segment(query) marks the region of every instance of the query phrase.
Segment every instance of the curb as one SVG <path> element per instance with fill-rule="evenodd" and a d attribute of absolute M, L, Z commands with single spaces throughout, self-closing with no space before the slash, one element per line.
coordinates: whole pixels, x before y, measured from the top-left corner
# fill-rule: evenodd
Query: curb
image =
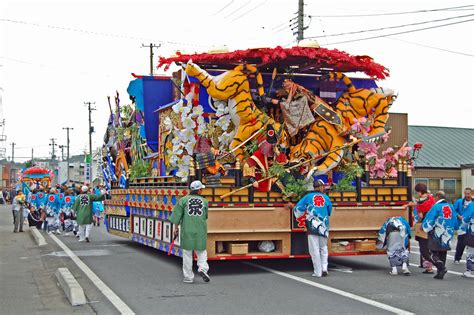
<path fill-rule="evenodd" d="M 30 230 L 32 234 L 32 235 L 36 242 L 38 246 L 42 246 L 47 245 L 47 243 L 43 235 L 38 231 L 36 227 L 30 227 L 29 231 Z"/>
<path fill-rule="evenodd" d="M 58 268 L 55 274 L 56 277 L 59 282 L 60 287 L 62 288 L 71 304 L 73 306 L 81 305 L 86 304 L 86 299 L 82 288 L 74 277 L 68 269 L 69 268 Z"/>

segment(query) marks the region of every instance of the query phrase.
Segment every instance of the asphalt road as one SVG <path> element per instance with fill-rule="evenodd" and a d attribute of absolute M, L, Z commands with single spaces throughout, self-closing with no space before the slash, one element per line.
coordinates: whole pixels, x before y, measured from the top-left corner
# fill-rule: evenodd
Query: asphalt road
<path fill-rule="evenodd" d="M 460 277 L 466 265 L 454 265 L 449 258 L 448 268 L 452 273 L 448 273 L 443 281 L 433 279 L 431 275 L 422 274 L 422 269 L 412 265 L 410 277 L 388 275 L 388 262 L 385 256 L 367 256 L 330 258 L 330 275 L 326 278 L 313 279 L 310 260 L 292 260 L 210 261 L 211 283 L 204 283 L 197 274 L 193 284 L 182 284 L 181 259 L 141 245 L 125 239 L 107 234 L 105 227 L 92 227 L 91 243 L 79 243 L 75 237 L 57 236 L 136 314 L 246 314 L 250 313 L 265 314 L 323 313 L 340 314 L 374 314 L 399 312 L 403 311 L 420 314 L 452 313 L 457 314 L 472 314 L 472 297 L 474 293 L 474 280 Z M 49 246 L 43 250 L 42 256 L 53 262 L 59 260 L 68 265 L 84 289 L 93 311 L 102 314 L 119 313 L 116 309 L 64 252 L 51 237 L 45 236 Z M 417 248 L 413 247 L 412 262 L 417 265 L 419 258 Z"/>

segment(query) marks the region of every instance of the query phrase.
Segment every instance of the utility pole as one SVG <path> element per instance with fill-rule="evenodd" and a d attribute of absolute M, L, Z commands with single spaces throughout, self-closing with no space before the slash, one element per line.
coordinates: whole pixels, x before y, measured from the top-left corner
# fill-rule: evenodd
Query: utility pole
<path fill-rule="evenodd" d="M 70 179 L 69 174 L 69 167 L 70 147 L 69 132 L 70 130 L 74 130 L 74 128 L 70 127 L 63 127 L 62 129 L 67 131 L 67 146 L 66 144 L 67 150 L 67 178 L 68 184 Z"/>
<path fill-rule="evenodd" d="M 57 144 L 55 143 L 56 139 L 54 138 L 50 138 L 51 142 L 52 143 L 48 145 L 52 147 L 52 160 L 54 161 L 56 158 L 55 151 L 55 147 Z"/>
<path fill-rule="evenodd" d="M 33 166 L 34 162 L 33 164 L 34 154 L 34 148 L 32 148 L 31 151 L 31 163 Z"/>
<path fill-rule="evenodd" d="M 305 30 L 304 23 L 304 0 L 298 0 L 298 6 L 297 21 L 298 25 L 297 32 L 297 42 L 299 42 L 304 39 L 304 28 Z"/>
<path fill-rule="evenodd" d="M 63 145 L 59 145 L 59 147 L 61 150 L 61 160 L 64 161 L 64 148 L 67 146 Z"/>
<path fill-rule="evenodd" d="M 12 155 L 11 162 L 14 163 L 14 148 L 16 144 L 17 143 L 12 142 L 11 144 L 12 148 Z"/>
<path fill-rule="evenodd" d="M 84 104 L 88 106 L 89 122 L 89 153 L 92 158 L 92 134 L 94 131 L 94 127 L 92 126 L 91 113 L 91 112 L 96 109 L 90 106 L 96 103 L 94 102 L 84 102 Z"/>
<path fill-rule="evenodd" d="M 148 44 L 150 45 L 146 45 L 142 44 L 141 48 L 149 48 L 150 50 L 150 76 L 153 76 L 153 58 L 154 54 L 153 52 L 153 48 L 157 48 L 161 47 L 161 44 L 156 45 L 152 43 Z"/>
<path fill-rule="evenodd" d="M 94 131 L 94 129 L 92 125 L 91 114 L 92 110 L 96 110 L 90 106 L 96 103 L 94 102 L 84 102 L 84 104 L 88 106 L 89 120 L 89 153 L 90 155 L 88 160 L 87 158 L 86 164 L 89 164 L 89 168 L 88 172 L 90 177 L 92 176 L 91 172 L 92 170 L 91 166 L 92 160 L 92 134 Z M 93 179 L 89 178 L 89 182 L 90 181 Z"/>

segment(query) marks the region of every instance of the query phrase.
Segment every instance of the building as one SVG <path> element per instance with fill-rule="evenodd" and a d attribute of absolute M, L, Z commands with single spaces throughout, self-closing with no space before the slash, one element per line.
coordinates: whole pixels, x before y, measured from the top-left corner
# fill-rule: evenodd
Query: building
<path fill-rule="evenodd" d="M 429 190 L 433 193 L 442 189 L 450 200 L 461 196 L 464 187 L 468 187 L 473 185 L 474 160 L 474 129 L 430 126 L 408 126 L 408 133 L 409 145 L 412 146 L 416 143 L 422 143 L 423 145 L 415 162 L 414 183 L 423 183 L 427 184 Z"/>
<path fill-rule="evenodd" d="M 465 165 L 461 165 L 461 176 L 462 184 L 463 188 L 468 187 L 473 188 L 474 190 L 474 164 L 463 164 Z"/>

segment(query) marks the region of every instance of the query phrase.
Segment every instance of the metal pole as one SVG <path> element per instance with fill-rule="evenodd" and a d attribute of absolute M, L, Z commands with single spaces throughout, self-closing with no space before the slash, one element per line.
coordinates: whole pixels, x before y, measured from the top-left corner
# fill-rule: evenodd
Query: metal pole
<path fill-rule="evenodd" d="M 304 0 L 299 0 L 298 3 L 298 17 L 297 22 L 298 20 L 298 25 L 297 42 L 300 42 L 304 37 Z"/>
<path fill-rule="evenodd" d="M 63 127 L 62 129 L 67 131 L 67 179 L 68 183 L 70 179 L 69 170 L 69 165 L 70 149 L 70 145 L 69 130 L 74 130 L 74 128 L 70 127 Z"/>

